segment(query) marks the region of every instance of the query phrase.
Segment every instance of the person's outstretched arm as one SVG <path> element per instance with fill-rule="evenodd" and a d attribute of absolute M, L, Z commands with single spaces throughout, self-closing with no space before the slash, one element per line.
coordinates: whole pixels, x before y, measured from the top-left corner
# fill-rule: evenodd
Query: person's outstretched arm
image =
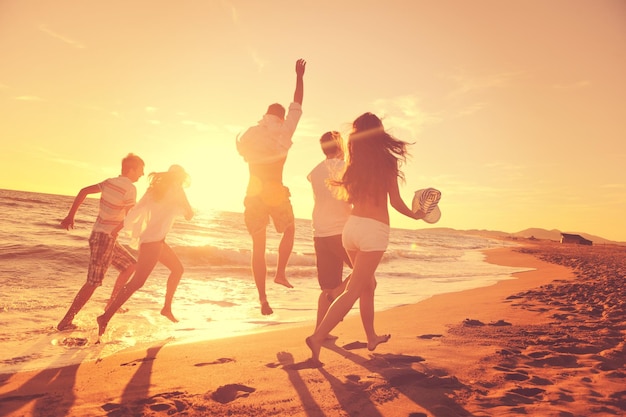
<path fill-rule="evenodd" d="M 303 76 L 305 71 L 306 63 L 305 59 L 297 59 L 295 70 L 297 75 L 296 82 L 296 86 L 294 94 L 294 102 L 298 103 L 302 106 L 303 98 Z"/>
<path fill-rule="evenodd" d="M 76 196 L 67 216 L 61 222 L 62 227 L 68 230 L 73 229 L 74 225 L 74 217 L 78 209 L 85 199 L 88 194 L 92 194 L 101 192 L 99 184 L 95 184 L 81 189 L 77 196 Z"/>
<path fill-rule="evenodd" d="M 411 218 L 416 219 L 421 219 L 426 215 L 420 210 L 414 212 L 407 206 L 400 196 L 397 178 L 395 180 L 391 180 L 389 190 L 389 200 L 391 205 L 395 210 L 404 215 Z"/>

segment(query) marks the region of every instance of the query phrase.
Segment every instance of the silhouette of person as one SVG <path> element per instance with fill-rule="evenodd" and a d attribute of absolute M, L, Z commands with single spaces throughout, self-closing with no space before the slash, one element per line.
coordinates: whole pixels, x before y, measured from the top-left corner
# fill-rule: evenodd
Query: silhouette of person
<path fill-rule="evenodd" d="M 342 185 L 347 195 L 347 201 L 354 206 L 342 232 L 342 242 L 349 255 L 354 267 L 349 281 L 344 292 L 332 303 L 327 313 L 312 335 L 306 338 L 306 342 L 311 350 L 312 355 L 310 360 L 314 366 L 322 366 L 319 357 L 322 344 L 329 333 L 347 314 L 358 298 L 360 303 L 361 316 L 367 339 L 367 347 L 371 352 L 381 343 L 387 342 L 390 338 L 390 334 L 378 335 L 374 328 L 374 294 L 376 286 L 375 272 L 388 246 L 390 229 L 389 222 L 388 201 L 395 210 L 408 217 L 421 220 L 425 214 L 420 210 L 413 212 L 402 199 L 399 192 L 398 180 L 405 179 L 399 165 L 406 160 L 407 143 L 393 137 L 385 131 L 381 120 L 373 113 L 365 113 L 354 120 L 348 143 L 348 163 L 342 178 L 338 183 Z"/>
<path fill-rule="evenodd" d="M 296 84 L 293 101 L 290 105 L 286 117 L 284 107 L 277 103 L 271 104 L 258 124 L 249 128 L 237 141 L 237 149 L 249 166 L 249 180 L 244 201 L 244 218 L 247 229 L 252 239 L 251 267 L 258 292 L 262 315 L 268 315 L 274 313 L 267 300 L 266 289 L 267 268 L 265 256 L 266 248 L 266 228 L 271 218 L 277 232 L 282 234 L 278 250 L 278 258 L 274 282 L 292 288 L 286 276 L 286 267 L 294 244 L 295 226 L 293 210 L 291 205 L 289 189 L 282 184 L 283 169 L 295 130 L 302 114 L 303 88 L 303 80 L 306 64 L 306 60 L 298 59 L 295 66 Z"/>
<path fill-rule="evenodd" d="M 172 313 L 171 308 L 173 297 L 184 271 L 181 261 L 165 240 L 177 216 L 184 215 L 186 220 L 191 220 L 194 214 L 183 188 L 184 184 L 188 182 L 189 176 L 180 165 L 172 165 L 167 172 L 158 172 L 149 174 L 150 184 L 145 194 L 137 204 L 129 213 L 125 221 L 125 227 L 132 231 L 133 238 L 138 239 L 139 249 L 136 270 L 131 279 L 122 289 L 102 315 L 97 317 L 100 336 L 104 333 L 109 321 L 117 311 L 138 289 L 142 287 L 158 262 L 166 266 L 170 271 L 168 278 L 164 306 L 160 313 L 173 322 L 178 321 Z"/>
<path fill-rule="evenodd" d="M 320 324 L 330 305 L 338 295 L 343 292 L 347 279 L 343 282 L 343 267 L 344 263 L 352 268 L 352 263 L 342 244 L 342 231 L 351 211 L 351 205 L 342 198 L 340 187 L 332 182 L 341 179 L 345 168 L 343 139 L 338 131 L 330 131 L 323 134 L 320 139 L 321 148 L 326 158 L 313 168 L 307 177 L 311 184 L 314 198 L 314 205 L 312 215 L 312 223 L 317 275 L 321 291 L 318 301 L 316 328 Z"/>
<path fill-rule="evenodd" d="M 75 198 L 67 216 L 61 221 L 61 226 L 68 230 L 74 228 L 74 218 L 77 211 L 88 195 L 100 193 L 99 210 L 89 238 L 90 256 L 86 282 L 77 293 L 66 314 L 58 324 L 57 329 L 61 331 L 76 329 L 73 319 L 91 297 L 97 287 L 101 286 L 106 273 L 110 265 L 120 271 L 107 306 L 108 307 L 113 299 L 135 270 L 136 259 L 117 242 L 117 236 L 123 225 L 126 214 L 136 203 L 136 188 L 134 184 L 144 173 L 144 161 L 139 157 L 131 153 L 122 159 L 121 175 L 81 189 Z"/>

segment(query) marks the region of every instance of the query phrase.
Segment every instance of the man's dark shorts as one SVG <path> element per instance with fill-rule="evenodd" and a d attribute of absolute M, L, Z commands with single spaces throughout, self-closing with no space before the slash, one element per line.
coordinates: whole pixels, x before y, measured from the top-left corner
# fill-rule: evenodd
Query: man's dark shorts
<path fill-rule="evenodd" d="M 122 271 L 136 263 L 135 258 L 124 248 L 117 242 L 115 238 L 105 233 L 97 232 L 92 232 L 89 239 L 90 253 L 87 281 L 90 285 L 97 286 L 101 286 L 109 266 L 112 265 L 117 271 Z"/>
<path fill-rule="evenodd" d="M 342 244 L 342 234 L 326 237 L 314 237 L 314 245 L 316 256 L 316 265 L 318 273 L 318 280 L 321 290 L 327 290 L 334 289 L 342 283 L 343 275 L 343 267 L 344 263 L 352 269 L 352 264 L 347 253 Z"/>
<path fill-rule="evenodd" d="M 271 199 L 268 195 L 262 196 L 246 196 L 244 200 L 244 218 L 247 229 L 250 234 L 255 234 L 268 227 L 270 216 L 277 232 L 282 233 L 295 222 L 292 206 L 289 199 L 290 195 L 289 191 L 287 187 L 283 187 L 279 192 L 274 192 Z"/>

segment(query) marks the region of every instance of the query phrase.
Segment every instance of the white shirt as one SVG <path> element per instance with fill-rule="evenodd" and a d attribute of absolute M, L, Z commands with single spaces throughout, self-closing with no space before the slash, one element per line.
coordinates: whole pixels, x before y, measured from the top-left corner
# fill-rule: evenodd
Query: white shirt
<path fill-rule="evenodd" d="M 286 158 L 288 151 L 292 144 L 292 138 L 302 114 L 302 109 L 299 103 L 291 102 L 285 121 L 274 115 L 265 114 L 256 126 L 250 127 L 241 137 L 237 142 L 237 149 L 247 162 L 253 164 L 262 164 L 271 163 Z"/>
<path fill-rule="evenodd" d="M 330 184 L 328 180 L 340 180 L 345 169 L 345 161 L 342 159 L 326 159 L 317 165 L 309 174 L 307 178 L 311 183 L 313 189 L 314 199 L 314 206 L 312 216 L 312 223 L 313 233 L 315 237 L 326 237 L 341 234 L 345 223 L 350 215 L 351 209 L 351 205 L 341 198 L 341 187 Z"/>
<path fill-rule="evenodd" d="M 109 234 L 123 222 L 127 211 L 135 204 L 136 198 L 136 189 L 131 180 L 127 177 L 121 175 L 117 177 L 110 178 L 98 184 L 101 191 L 98 216 L 92 230 L 98 232 Z"/>
<path fill-rule="evenodd" d="M 130 210 L 125 220 L 124 225 L 126 229 L 131 231 L 131 247 L 136 247 L 143 243 L 155 242 L 164 240 L 174 223 L 175 217 L 184 214 L 184 197 L 182 188 L 170 190 L 161 200 L 155 200 L 152 193 L 148 192 L 142 197 L 135 207 Z"/>

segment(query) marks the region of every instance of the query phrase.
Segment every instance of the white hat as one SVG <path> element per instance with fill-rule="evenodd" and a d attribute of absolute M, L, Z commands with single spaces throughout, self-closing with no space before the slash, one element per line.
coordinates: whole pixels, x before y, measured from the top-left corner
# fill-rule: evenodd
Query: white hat
<path fill-rule="evenodd" d="M 433 188 L 428 188 L 424 189 L 416 190 L 412 203 L 412 211 L 416 212 L 421 209 L 426 214 L 422 220 L 428 223 L 436 223 L 441 218 L 441 212 L 438 206 L 438 203 L 441 197 L 441 192 Z"/>

